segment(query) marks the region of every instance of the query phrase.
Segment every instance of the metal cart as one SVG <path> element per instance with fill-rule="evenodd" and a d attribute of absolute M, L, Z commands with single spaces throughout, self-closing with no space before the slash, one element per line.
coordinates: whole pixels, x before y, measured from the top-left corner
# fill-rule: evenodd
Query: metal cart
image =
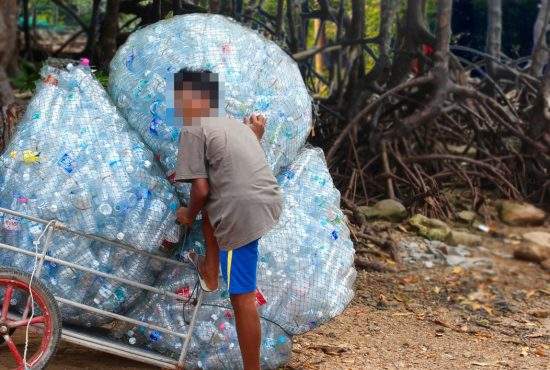
<path fill-rule="evenodd" d="M 165 327 L 142 321 L 53 295 L 39 279 L 46 261 L 121 283 L 136 288 L 164 295 L 172 298 L 189 304 L 189 298 L 148 285 L 49 256 L 47 254 L 52 241 L 52 235 L 57 232 L 69 233 L 75 237 L 81 237 L 104 243 L 169 264 L 184 265 L 184 263 L 139 250 L 129 245 L 73 230 L 58 221 L 48 221 L 22 214 L 9 209 L 0 208 L 0 213 L 13 216 L 44 225 L 43 241 L 37 247 L 38 253 L 20 248 L 16 246 L 0 243 L 0 249 L 30 256 L 38 260 L 31 285 L 31 275 L 13 269 L 0 267 L 0 332 L 0 358 L 7 354 L 12 356 L 18 370 L 43 368 L 54 353 L 60 339 L 86 347 L 117 355 L 164 368 L 182 369 L 189 347 L 192 334 L 196 324 L 197 314 L 203 300 L 204 293 L 200 288 L 190 303 L 194 305 L 187 332 L 176 332 Z M 138 348 L 90 331 L 83 328 L 76 328 L 62 325 L 58 303 L 71 306 L 93 314 L 102 315 L 123 322 L 180 337 L 182 341 L 182 349 L 178 360 L 158 353 Z M 27 365 L 24 364 L 23 355 L 14 343 L 13 338 L 18 330 L 26 331 L 28 327 L 39 335 L 39 342 L 37 352 L 27 357 Z M 27 304 L 16 313 L 9 309 L 15 294 L 25 294 Z M 29 321 L 31 313 L 31 294 L 37 314 Z"/>

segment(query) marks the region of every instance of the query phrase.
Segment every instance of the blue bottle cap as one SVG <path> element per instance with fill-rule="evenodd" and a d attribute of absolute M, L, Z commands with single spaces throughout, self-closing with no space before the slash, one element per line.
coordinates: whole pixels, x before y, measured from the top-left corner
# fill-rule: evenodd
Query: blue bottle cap
<path fill-rule="evenodd" d="M 155 342 L 159 341 L 162 337 L 161 333 L 160 333 L 157 331 L 152 331 L 149 336 L 149 339 L 154 342 Z"/>

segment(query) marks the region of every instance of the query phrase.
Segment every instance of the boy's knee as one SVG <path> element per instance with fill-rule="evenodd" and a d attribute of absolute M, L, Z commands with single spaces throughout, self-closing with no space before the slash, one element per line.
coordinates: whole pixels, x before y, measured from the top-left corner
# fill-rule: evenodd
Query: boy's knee
<path fill-rule="evenodd" d="M 235 309 L 244 308 L 249 308 L 252 304 L 255 308 L 255 292 L 248 292 L 250 293 L 236 294 L 231 294 L 230 297 L 232 304 Z"/>

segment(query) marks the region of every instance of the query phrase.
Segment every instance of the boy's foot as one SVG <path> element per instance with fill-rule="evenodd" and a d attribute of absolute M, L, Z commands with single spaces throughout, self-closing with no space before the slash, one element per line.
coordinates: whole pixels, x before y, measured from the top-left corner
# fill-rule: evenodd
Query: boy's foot
<path fill-rule="evenodd" d="M 215 280 L 208 276 L 208 274 L 205 270 L 205 262 L 204 257 L 199 255 L 194 251 L 192 251 L 187 254 L 187 257 L 197 270 L 201 287 L 204 291 L 209 292 L 215 292 L 218 288 L 218 279 Z"/>

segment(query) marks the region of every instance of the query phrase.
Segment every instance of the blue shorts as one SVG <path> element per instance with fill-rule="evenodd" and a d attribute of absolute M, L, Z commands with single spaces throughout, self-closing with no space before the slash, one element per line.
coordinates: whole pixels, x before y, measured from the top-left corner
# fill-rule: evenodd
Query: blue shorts
<path fill-rule="evenodd" d="M 229 251 L 224 250 L 220 250 L 220 262 L 223 278 L 227 285 L 228 290 L 230 295 L 237 294 L 244 294 L 256 291 L 257 275 L 258 253 L 258 239 L 246 245 Z"/>

